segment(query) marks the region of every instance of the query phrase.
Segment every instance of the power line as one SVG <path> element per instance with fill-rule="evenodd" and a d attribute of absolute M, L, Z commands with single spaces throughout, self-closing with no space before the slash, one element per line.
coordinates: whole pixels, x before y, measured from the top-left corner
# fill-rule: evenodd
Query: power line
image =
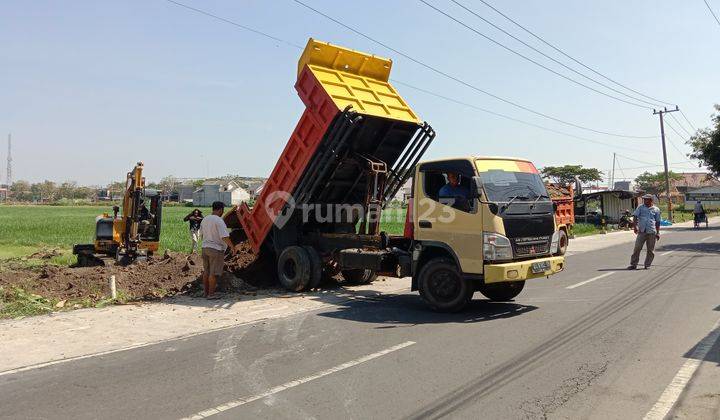
<path fill-rule="evenodd" d="M 450 0 L 455 4 L 484 22 L 501 32 L 534 51 L 566 69 L 582 77 L 608 89 L 619 94 L 640 102 L 657 107 L 659 103 L 655 102 L 649 102 L 645 100 L 628 94 L 622 91 L 618 90 L 582 73 L 558 60 L 548 55 L 500 27 L 482 16 L 473 10 L 456 0 Z M 423 3 L 427 4 L 424 0 Z"/>
<path fill-rule="evenodd" d="M 688 159 L 686 154 L 682 152 L 679 148 L 671 138 L 667 138 L 673 148 L 679 153 L 683 156 L 686 161 L 693 165 L 695 165 L 695 163 Z M 677 135 L 682 139 L 684 140 L 684 136 L 677 131 L 672 125 L 667 122 L 669 121 L 665 121 L 665 125 L 666 125 Z"/>
<path fill-rule="evenodd" d="M 720 26 L 720 20 L 711 7 L 707 1 L 708 0 L 703 0 L 705 4 L 719 26 Z"/>
<path fill-rule="evenodd" d="M 439 13 L 478 35 L 504 49 L 548 71 L 562 78 L 587 89 L 602 95 L 627 104 L 641 108 L 649 109 L 650 107 L 632 102 L 607 93 L 601 91 L 554 70 L 523 54 L 505 45 L 483 33 L 472 27 L 455 17 L 424 0 L 418 0 L 422 3 Z"/>
<path fill-rule="evenodd" d="M 675 104 L 657 99 L 648 95 L 646 95 L 623 84 L 603 74 L 568 54 L 564 51 L 546 40 L 519 23 L 484 0 L 478 0 L 482 3 L 518 27 L 543 43 L 561 54 L 571 60 L 601 77 L 636 94 L 656 102 L 662 103 L 662 104 L 675 106 Z"/>
<path fill-rule="evenodd" d="M 168 2 L 184 8 L 207 16 L 215 19 L 235 26 L 256 34 L 278 42 L 284 43 L 288 45 L 302 50 L 303 47 L 289 41 L 279 38 L 258 30 L 233 21 L 211 13 L 173 0 L 165 0 Z"/>
<path fill-rule="evenodd" d="M 300 0 L 293 0 L 298 4 L 358 35 L 399 55 L 433 72 L 469 88 L 515 107 L 550 120 L 583 130 L 616 137 L 639 139 L 655 138 L 657 136 L 633 136 L 620 134 L 598 130 L 569 122 L 549 115 L 512 101 L 482 89 L 472 84 L 438 69 L 392 47 L 332 17 L 319 10 L 312 7 Z"/>
<path fill-rule="evenodd" d="M 682 110 L 680 110 L 681 115 L 682 115 L 685 120 L 694 131 L 698 131 L 698 129 L 692 124 L 688 118 Z"/>
<path fill-rule="evenodd" d="M 616 153 L 617 156 L 637 163 L 641 163 L 645 164 L 654 165 L 654 163 L 641 160 L 640 160 Z"/>
<path fill-rule="evenodd" d="M 432 92 L 416 87 L 398 80 L 393 81 L 435 96 L 492 114 L 527 125 L 586 141 L 592 142 L 614 148 L 618 147 L 640 152 L 640 150 L 631 148 L 613 145 L 594 140 L 584 138 L 528 122 L 478 107 Z M 274 41 L 281 42 L 297 49 L 303 50 L 304 48 L 292 42 L 253 28 L 247 26 L 234 21 L 182 3 L 172 0 L 165 0 L 170 3 L 232 25 L 267 38 Z M 638 139 L 645 139 L 654 138 L 654 136 L 631 136 L 606 132 L 600 130 L 596 130 L 567 122 L 527 109 L 527 110 L 555 121 L 581 129 L 611 136 Z M 421 63 L 402 53 L 363 34 L 362 36 L 421 65 L 429 69 L 430 67 Z M 297 2 L 301 5 L 329 19 L 354 32 L 360 34 L 359 32 L 343 24 L 303 3 Z M 441 72 L 432 68 L 433 72 L 434 71 L 459 82 L 467 86 L 472 87 L 465 83 Z M 525 108 L 520 105 L 515 105 L 523 109 Z M 498 99 L 509 102 L 501 98 L 497 97 Z"/>
<path fill-rule="evenodd" d="M 669 114 L 670 116 L 677 124 L 687 135 L 688 137 L 692 135 L 690 133 L 684 126 L 673 114 Z"/>
<path fill-rule="evenodd" d="M 469 108 L 496 116 L 533 127 L 558 134 L 581 140 L 606 146 L 612 148 L 620 148 L 639 152 L 643 152 L 643 150 L 624 146 L 620 146 L 599 141 L 578 136 L 526 121 L 493 111 L 465 102 L 437 93 L 407 83 L 396 79 L 391 79 L 392 82 L 424 93 L 453 103 Z"/>

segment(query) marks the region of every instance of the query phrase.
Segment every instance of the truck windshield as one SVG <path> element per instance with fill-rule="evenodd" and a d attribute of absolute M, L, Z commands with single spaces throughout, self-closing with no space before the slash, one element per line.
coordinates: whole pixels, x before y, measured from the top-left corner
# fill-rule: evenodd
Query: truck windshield
<path fill-rule="evenodd" d="M 541 178 L 537 173 L 515 172 L 500 170 L 490 170 L 479 173 L 488 200 L 495 202 L 524 201 L 548 201 L 549 199 L 545 186 Z"/>

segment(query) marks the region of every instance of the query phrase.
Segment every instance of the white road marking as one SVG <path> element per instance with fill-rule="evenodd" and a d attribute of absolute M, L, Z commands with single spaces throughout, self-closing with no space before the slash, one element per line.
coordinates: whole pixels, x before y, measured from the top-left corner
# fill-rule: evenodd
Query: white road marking
<path fill-rule="evenodd" d="M 690 381 L 697 369 L 705 358 L 710 350 L 720 337 L 720 320 L 718 320 L 713 327 L 712 332 L 700 342 L 687 360 L 661 395 L 659 399 L 645 416 L 643 420 L 660 420 L 664 419 L 675 404 Z"/>
<path fill-rule="evenodd" d="M 294 380 L 272 388 L 264 392 L 251 396 L 238 399 L 203 411 L 185 418 L 182 420 L 193 419 L 203 419 L 251 402 L 259 400 L 286 390 L 323 377 L 358 365 L 410 346 L 417 343 L 412 341 L 408 341 L 397 345 L 359 358 L 328 369 L 309 376 Z"/>
<path fill-rule="evenodd" d="M 613 271 L 606 273 L 592 278 L 572 285 L 566 287 L 566 289 L 573 289 L 584 285 L 597 280 L 611 275 L 615 273 L 616 272 Z"/>
<path fill-rule="evenodd" d="M 659 255 L 663 256 L 666 256 L 676 251 L 677 250 L 673 250 L 665 252 Z"/>
<path fill-rule="evenodd" d="M 700 242 L 704 242 L 708 240 L 713 238 L 713 236 L 709 236 L 709 237 L 704 238 L 700 240 Z"/>

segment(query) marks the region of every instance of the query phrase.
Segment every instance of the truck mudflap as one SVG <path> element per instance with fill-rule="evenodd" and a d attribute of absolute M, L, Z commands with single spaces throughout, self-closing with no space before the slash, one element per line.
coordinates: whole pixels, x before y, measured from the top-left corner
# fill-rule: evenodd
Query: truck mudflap
<path fill-rule="evenodd" d="M 540 258 L 529 260 L 497 264 L 488 264 L 484 266 L 484 280 L 485 284 L 510 281 L 521 281 L 555 274 L 563 270 L 565 266 L 564 257 L 560 256 L 554 257 Z"/>

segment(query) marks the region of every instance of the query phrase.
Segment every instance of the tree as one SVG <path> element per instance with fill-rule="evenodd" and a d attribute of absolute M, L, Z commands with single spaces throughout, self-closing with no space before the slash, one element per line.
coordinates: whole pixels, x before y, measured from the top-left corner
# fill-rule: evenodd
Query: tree
<path fill-rule="evenodd" d="M 647 171 L 635 178 L 635 181 L 639 189 L 644 192 L 655 195 L 660 195 L 665 192 L 665 175 L 663 171 L 653 174 Z M 682 175 L 669 171 L 668 174 L 670 181 L 683 179 Z"/>
<path fill-rule="evenodd" d="M 55 200 L 57 193 L 57 188 L 54 182 L 47 180 L 43 181 L 45 182 L 32 184 L 31 189 L 32 194 L 34 199 L 47 202 Z"/>
<path fill-rule="evenodd" d="M 699 130 L 695 135 L 693 135 L 687 143 L 692 147 L 693 151 L 689 157 L 699 160 L 703 165 L 708 167 L 713 176 L 720 177 L 720 105 L 716 104 L 714 107 L 717 113 L 712 116 L 711 120 L 714 127 L 707 128 Z"/>
<path fill-rule="evenodd" d="M 177 187 L 180 182 L 174 176 L 170 175 L 161 179 L 159 184 L 161 189 L 164 194 L 169 195 L 177 191 Z"/>
<path fill-rule="evenodd" d="M 576 176 L 584 183 L 602 180 L 602 172 L 594 168 L 585 168 L 581 165 L 565 165 L 563 166 L 549 166 L 542 168 L 541 173 L 544 179 L 548 179 L 555 183 L 566 185 L 574 182 Z"/>
<path fill-rule="evenodd" d="M 31 201 L 32 197 L 31 184 L 27 181 L 21 180 L 16 181 L 10 186 L 11 198 L 17 201 Z"/>

